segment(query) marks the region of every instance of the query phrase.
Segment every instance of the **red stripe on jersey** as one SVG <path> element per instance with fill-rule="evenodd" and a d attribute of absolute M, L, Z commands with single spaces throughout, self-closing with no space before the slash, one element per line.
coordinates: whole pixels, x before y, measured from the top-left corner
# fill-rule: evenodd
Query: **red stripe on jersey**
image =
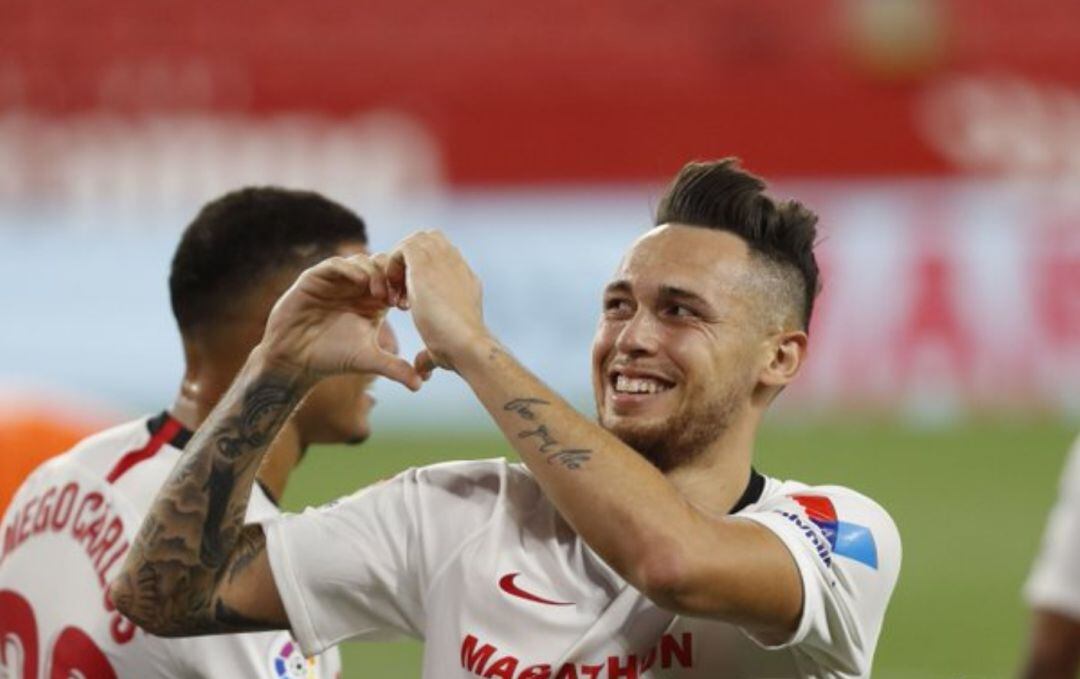
<path fill-rule="evenodd" d="M 106 478 L 110 484 L 115 483 L 120 477 L 137 464 L 154 456 L 166 442 L 172 440 L 174 436 L 182 430 L 183 426 L 176 420 L 170 417 L 165 422 L 161 428 L 155 433 L 144 447 L 127 453 L 117 462 Z"/>
<path fill-rule="evenodd" d="M 792 498 L 797 502 L 804 507 L 807 512 L 808 517 L 812 520 L 828 522 L 837 522 L 837 517 L 836 510 L 830 499 L 822 496 L 808 495 L 793 495 Z"/>

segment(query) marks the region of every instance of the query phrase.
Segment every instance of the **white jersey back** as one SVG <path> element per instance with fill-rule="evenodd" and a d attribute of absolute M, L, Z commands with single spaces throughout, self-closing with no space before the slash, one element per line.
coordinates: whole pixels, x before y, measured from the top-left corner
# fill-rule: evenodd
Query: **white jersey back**
<path fill-rule="evenodd" d="M 868 677 L 886 607 L 898 577 L 902 550 L 896 526 L 881 506 L 853 491 L 835 486 L 817 487 L 756 476 L 736 516 L 757 522 L 775 534 L 791 553 L 803 580 L 804 606 L 796 633 L 787 642 L 771 648 L 732 624 L 676 615 L 659 608 L 615 573 L 568 527 L 525 467 L 498 460 L 444 464 L 411 470 L 336 503 L 264 524 L 273 574 L 297 639 L 309 654 L 350 638 L 372 639 L 401 634 L 424 639 L 424 676 L 433 679 L 574 679 L 664 677 Z"/>
<path fill-rule="evenodd" d="M 75 675 L 88 679 L 172 677 L 247 677 L 332 679 L 340 674 L 340 660 L 335 649 L 309 661 L 303 657 L 288 631 L 165 640 L 143 632 L 117 612 L 106 596 L 107 584 L 117 572 L 156 493 L 179 458 L 180 449 L 191 435 L 175 420 L 165 415 L 124 424 L 86 439 L 69 452 L 43 464 L 20 486 L 0 525 L 0 676 L 24 679 Z M 279 512 L 260 489 L 253 492 L 247 521 L 261 521 L 276 516 Z"/>
<path fill-rule="evenodd" d="M 1040 551 L 1024 588 L 1025 597 L 1032 608 L 1052 611 L 1080 620 L 1080 438 L 1072 448 L 1061 477 L 1058 498 L 1047 522 Z"/>

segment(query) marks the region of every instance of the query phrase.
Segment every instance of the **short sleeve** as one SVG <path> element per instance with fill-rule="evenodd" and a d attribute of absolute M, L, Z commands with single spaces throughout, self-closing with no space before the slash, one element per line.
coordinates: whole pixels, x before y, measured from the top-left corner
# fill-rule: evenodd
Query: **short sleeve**
<path fill-rule="evenodd" d="M 901 560 L 901 544 L 898 530 L 890 517 L 880 506 L 858 493 L 840 487 L 818 487 L 769 499 L 737 515 L 755 521 L 774 533 L 790 552 L 799 571 L 804 593 L 803 608 L 795 633 L 785 643 L 765 648 L 788 648 L 823 668 L 853 676 L 868 676 L 885 612 L 898 577 Z"/>
<path fill-rule="evenodd" d="M 450 463 L 409 470 L 343 499 L 263 523 L 271 568 L 293 632 L 305 655 L 313 655 L 346 639 L 379 640 L 403 636 L 423 638 L 425 626 L 425 595 L 432 576 L 472 534 L 478 533 L 489 520 L 505 479 L 505 463 Z"/>
<path fill-rule="evenodd" d="M 1080 439 L 1074 445 L 1063 472 L 1057 501 L 1049 516 L 1040 549 L 1024 589 L 1025 598 L 1031 607 L 1055 611 L 1080 618 Z"/>

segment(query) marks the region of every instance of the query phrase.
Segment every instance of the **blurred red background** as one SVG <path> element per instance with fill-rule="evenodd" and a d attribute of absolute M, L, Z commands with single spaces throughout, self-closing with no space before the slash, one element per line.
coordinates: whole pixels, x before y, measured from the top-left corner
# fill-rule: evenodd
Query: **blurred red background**
<path fill-rule="evenodd" d="M 604 0 L 497 3 L 486 0 L 433 3 L 422 0 L 346 2 L 339 0 L 198 3 L 125 0 L 11 0 L 0 5 L 0 107 L 56 115 L 103 110 L 135 114 L 198 110 L 262 115 L 297 110 L 344 116 L 356 111 L 386 108 L 411 114 L 432 132 L 444 156 L 447 177 L 454 185 L 635 180 L 664 177 L 688 158 L 738 154 L 767 176 L 883 176 L 940 174 L 963 170 L 920 129 L 920 109 L 927 87 L 945 74 L 1005 75 L 1065 87 L 1080 87 L 1080 44 L 1073 28 L 1080 24 L 1080 4 L 1042 0 L 1017 3 L 1006 0 L 865 0 L 844 2 Z"/>

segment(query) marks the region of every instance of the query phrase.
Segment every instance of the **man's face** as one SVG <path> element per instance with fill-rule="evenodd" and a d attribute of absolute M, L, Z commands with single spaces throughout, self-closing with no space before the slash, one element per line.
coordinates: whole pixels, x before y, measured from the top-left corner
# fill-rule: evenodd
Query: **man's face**
<path fill-rule="evenodd" d="M 600 424 L 666 472 L 693 459 L 724 432 L 734 417 L 747 407 L 757 379 L 765 336 L 753 314 L 755 301 L 746 280 L 753 266 L 747 244 L 732 233 L 682 225 L 664 225 L 649 232 L 633 245 L 605 291 L 602 315 L 594 341 L 592 358 L 594 391 Z"/>

